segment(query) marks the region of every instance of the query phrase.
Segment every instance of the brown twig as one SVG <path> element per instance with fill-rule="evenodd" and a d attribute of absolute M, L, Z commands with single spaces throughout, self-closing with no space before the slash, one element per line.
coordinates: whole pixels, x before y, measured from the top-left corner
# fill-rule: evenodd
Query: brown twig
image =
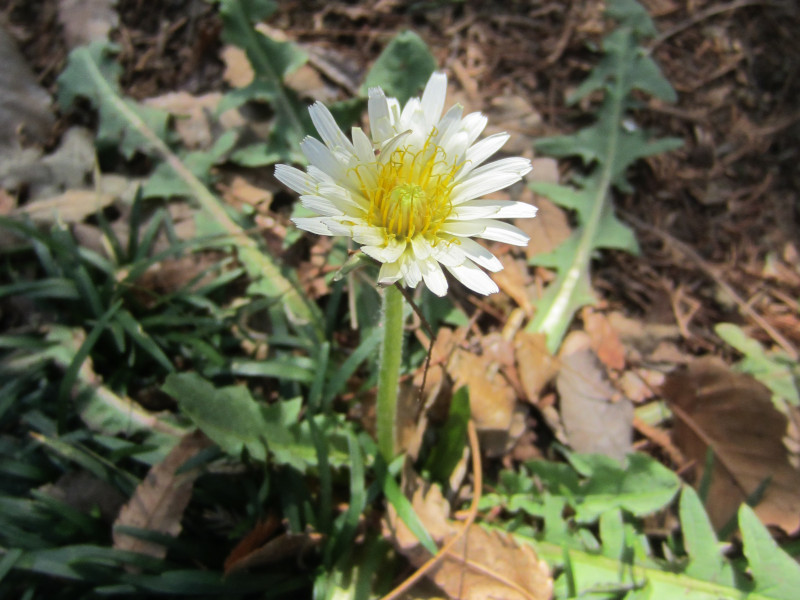
<path fill-rule="evenodd" d="M 639 228 L 644 229 L 658 236 L 666 243 L 697 264 L 699 268 L 707 274 L 738 306 L 741 312 L 748 317 L 768 334 L 776 344 L 780 346 L 793 361 L 797 361 L 799 356 L 798 352 L 791 342 L 769 323 L 738 294 L 729 283 L 723 279 L 716 268 L 710 264 L 686 244 L 667 233 L 656 228 L 626 213 L 624 218 Z"/>
<path fill-rule="evenodd" d="M 482 483 L 482 469 L 479 443 L 475 426 L 473 420 L 468 420 L 468 436 L 472 455 L 473 477 L 473 497 L 467 517 L 461 530 L 448 542 L 443 546 L 437 554 L 430 559 L 408 578 L 381 599 L 384 600 L 394 600 L 407 591 L 423 577 L 433 570 L 451 551 L 456 544 L 462 539 L 476 519 L 478 512 L 478 506 L 481 497 Z"/>

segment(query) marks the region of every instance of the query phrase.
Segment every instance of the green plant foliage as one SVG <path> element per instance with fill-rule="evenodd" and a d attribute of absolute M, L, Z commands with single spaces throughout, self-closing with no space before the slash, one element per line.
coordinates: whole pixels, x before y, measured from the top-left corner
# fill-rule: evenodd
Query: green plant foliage
<path fill-rule="evenodd" d="M 245 450 L 255 460 L 266 461 L 268 454 L 276 463 L 289 465 L 301 471 L 317 464 L 317 452 L 308 421 L 301 420 L 302 399 L 298 398 L 267 405 L 256 402 L 245 386 L 232 386 L 217 388 L 196 374 L 186 373 L 169 375 L 162 389 L 178 401 L 181 411 L 186 415 L 225 452 L 239 458 Z M 327 458 L 332 466 L 342 466 L 348 463 L 347 441 L 338 435 L 333 427 L 324 427 L 324 421 L 320 420 L 316 425 L 323 429 L 328 443 Z"/>
<path fill-rule="evenodd" d="M 741 328 L 731 323 L 719 323 L 714 328 L 715 332 L 728 344 L 744 355 L 744 358 L 735 365 L 735 369 L 740 372 L 749 374 L 762 383 L 773 392 L 773 402 L 780 411 L 786 411 L 786 404 L 793 406 L 800 406 L 800 365 L 785 353 L 778 351 L 767 352 L 759 342 L 747 336 Z"/>
<path fill-rule="evenodd" d="M 227 94 L 219 107 L 219 113 L 251 101 L 260 101 L 269 103 L 276 113 L 269 142 L 240 150 L 234 156 L 234 160 L 250 166 L 260 166 L 282 161 L 304 163 L 305 159 L 299 148 L 299 142 L 314 130 L 305 106 L 284 83 L 284 78 L 304 64 L 308 58 L 305 52 L 292 42 L 278 42 L 253 27 L 273 11 L 274 3 L 231 0 L 219 0 L 219 10 L 223 23 L 222 40 L 242 48 L 246 53 L 254 72 L 254 81 L 244 88 L 235 90 Z"/>
<path fill-rule="evenodd" d="M 118 50 L 117 46 L 106 41 L 96 41 L 87 46 L 76 48 L 69 56 L 67 66 L 58 79 L 58 101 L 61 109 L 65 111 L 71 108 L 79 97 L 87 98 L 98 108 L 99 122 L 97 134 L 98 145 L 117 149 L 129 160 L 137 151 L 151 148 L 151 141 L 120 112 L 114 107 L 117 102 L 123 103 L 128 110 L 134 114 L 161 140 L 166 140 L 169 114 L 157 109 L 140 105 L 128 99 L 120 98 L 119 78 L 122 72 L 121 68 L 113 58 Z"/>
<path fill-rule="evenodd" d="M 749 576 L 744 571 L 744 563 L 726 557 L 696 492 L 686 485 L 681 493 L 679 513 L 683 544 L 673 543 L 665 552 L 643 533 L 641 518 L 668 507 L 680 484 L 676 476 L 647 456 L 629 455 L 626 469 L 599 455 L 571 455 L 569 465 L 532 460 L 519 473 L 507 472 L 501 473 L 499 491 L 482 498 L 482 508 L 503 507 L 512 517 L 506 528 L 516 532 L 517 541 L 532 545 L 538 554 L 560 573 L 556 580 L 555 595 L 557 599 L 578 597 L 671 600 L 684 597 L 693 600 L 745 599 L 750 600 L 788 600 L 796 595 L 800 567 L 778 546 L 750 508 L 745 505 L 740 508 L 739 519 Z M 525 515 L 535 518 L 536 526 L 531 528 Z M 619 494 L 610 493 L 616 483 Z M 575 515 L 565 520 L 565 513 Z"/>
<path fill-rule="evenodd" d="M 433 480 L 446 484 L 457 464 L 464 457 L 464 449 L 467 444 L 467 427 L 471 414 L 470 409 L 468 388 L 462 387 L 453 395 L 447 420 L 440 429 L 438 439 L 426 461 L 426 468 L 430 473 Z"/>
<path fill-rule="evenodd" d="M 528 331 L 546 333 L 549 350 L 557 351 L 574 314 L 580 307 L 595 302 L 590 279 L 590 262 L 597 250 L 605 248 L 637 252 L 638 246 L 632 231 L 615 216 L 612 201 L 612 189 L 628 194 L 633 190 L 625 177 L 626 170 L 638 159 L 674 149 L 681 145 L 681 141 L 673 138 L 653 140 L 635 123 L 630 114 L 639 104 L 633 92 L 647 93 L 667 102 L 675 101 L 675 93 L 640 43 L 643 37 L 654 35 L 654 27 L 645 10 L 633 0 L 615 0 L 608 3 L 609 14 L 619 22 L 619 26 L 603 40 L 604 57 L 568 100 L 573 105 L 594 92 L 603 96 L 593 124 L 573 134 L 540 140 L 535 147 L 542 152 L 555 156 L 579 156 L 590 170 L 587 176 L 576 178 L 576 187 L 544 183 L 531 184 L 532 189 L 575 213 L 578 226 L 570 238 L 549 254 L 534 257 L 531 263 L 556 269 L 558 276 L 538 302 L 536 318 L 528 325 Z"/>
<path fill-rule="evenodd" d="M 387 96 L 396 97 L 403 106 L 408 99 L 418 94 L 438 65 L 425 42 L 415 33 L 411 31 L 405 31 L 396 35 L 383 51 L 371 68 L 362 87 L 362 93 L 366 93 L 370 87 L 381 87 Z"/>

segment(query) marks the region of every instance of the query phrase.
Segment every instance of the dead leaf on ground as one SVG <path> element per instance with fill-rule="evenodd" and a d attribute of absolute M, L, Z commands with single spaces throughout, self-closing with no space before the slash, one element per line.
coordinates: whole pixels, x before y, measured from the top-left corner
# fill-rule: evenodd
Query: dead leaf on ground
<path fill-rule="evenodd" d="M 110 31 L 119 25 L 119 17 L 115 9 L 116 0 L 59 0 L 58 5 L 58 22 L 62 27 L 65 39 L 70 49 L 99 40 L 107 39 Z"/>
<path fill-rule="evenodd" d="M 252 83 L 255 75 L 251 65 L 244 50 L 236 46 L 230 45 L 225 45 L 220 52 L 220 57 L 225 65 L 225 70 L 223 76 L 224 81 L 234 88 L 242 88 Z"/>
<path fill-rule="evenodd" d="M 492 277 L 502 291 L 512 298 L 530 319 L 533 316 L 534 310 L 530 300 L 530 294 L 527 288 L 532 281 L 526 264 L 523 260 L 514 258 L 511 254 L 504 254 L 500 256 L 500 260 L 503 265 L 503 270 L 493 273 Z"/>
<path fill-rule="evenodd" d="M 717 528 L 723 527 L 736 512 L 741 504 L 765 483 L 766 489 L 754 510 L 764 524 L 777 526 L 791 535 L 800 530 L 800 472 L 790 465 L 788 451 L 783 441 L 788 429 L 787 417 L 773 407 L 770 390 L 750 376 L 732 372 L 720 359 L 706 357 L 694 361 L 684 371 L 671 375 L 662 389 L 675 415 L 673 441 L 694 464 L 697 483 L 702 480 L 707 451 L 714 451 L 714 463 L 706 506 L 712 521 Z"/>
<path fill-rule="evenodd" d="M 529 260 L 537 255 L 551 252 L 568 238 L 572 233 L 565 212 L 551 201 L 542 196 L 535 196 L 531 190 L 526 188 L 520 195 L 520 199 L 531 198 L 528 202 L 537 206 L 538 210 L 536 217 L 532 219 L 521 219 L 515 224 L 531 238 L 524 250 L 526 255 Z"/>
<path fill-rule="evenodd" d="M 200 472 L 197 468 L 176 475 L 176 471 L 201 450 L 209 446 L 211 442 L 199 431 L 187 435 L 175 446 L 161 463 L 154 465 L 137 488 L 129 502 L 123 506 L 114 524 L 113 539 L 115 549 L 141 553 L 158 558 L 165 558 L 166 548 L 159 544 L 119 532 L 118 527 L 131 527 L 177 537 L 181 530 L 181 521 L 184 511 L 190 500 L 194 483 Z"/>
<path fill-rule="evenodd" d="M 209 148 L 214 140 L 211 127 L 210 116 L 214 114 L 223 94 L 214 92 L 196 96 L 184 91 L 167 93 L 160 96 L 149 98 L 143 102 L 147 106 L 162 109 L 175 116 L 175 128 L 186 148 L 192 150 Z"/>
<path fill-rule="evenodd" d="M 39 491 L 66 504 L 76 510 L 89 515 L 90 511 L 98 510 L 102 519 L 108 523 L 112 522 L 126 498 L 112 485 L 86 471 L 71 471 L 61 476 L 56 482 L 46 484 L 39 488 Z"/>
<path fill-rule="evenodd" d="M 551 598 L 553 581 L 546 562 L 539 559 L 531 546 L 518 543 L 511 535 L 496 531 L 488 531 L 474 524 L 451 551 L 430 573 L 433 580 L 449 597 L 464 600 L 485 600 L 491 598 L 501 598 L 505 600 L 544 600 Z M 448 506 L 438 486 L 432 486 L 425 494 L 421 487 L 413 494 L 412 505 L 423 525 L 440 547 L 457 535 L 463 525 L 448 518 Z M 386 528 L 391 543 L 417 568 L 431 557 L 397 515 L 392 506 L 389 506 Z"/>
<path fill-rule="evenodd" d="M 514 365 L 513 346 L 498 335 L 489 335 L 481 339 L 482 354 L 477 354 L 461 348 L 455 348 L 447 368 L 454 381 L 454 390 L 464 385 L 469 387 L 471 413 L 480 436 L 482 448 L 488 456 L 502 456 L 523 433 L 525 426 L 523 410 L 517 404 L 517 394 L 502 373 L 502 364 Z"/>
<path fill-rule="evenodd" d="M 224 571 L 226 576 L 231 573 L 275 562 L 290 557 L 294 557 L 319 545 L 324 538 L 320 533 L 303 533 L 297 534 L 286 532 L 270 539 L 280 525 L 280 521 L 273 513 L 267 519 L 258 523 L 254 529 L 239 542 L 226 559 L 224 565 Z"/>
<path fill-rule="evenodd" d="M 617 370 L 622 370 L 625 366 L 625 349 L 612 325 L 605 315 L 589 307 L 585 307 L 581 313 L 585 331 L 589 336 L 591 347 L 599 359 L 606 367 Z"/>
<path fill-rule="evenodd" d="M 603 366 L 591 348 L 588 336 L 582 332 L 574 332 L 565 339 L 560 356 L 561 366 L 556 382 L 560 400 L 560 411 L 570 446 L 579 453 L 600 453 L 622 461 L 632 449 L 633 425 L 633 404 L 611 385 Z"/>
<path fill-rule="evenodd" d="M 517 333 L 514 340 L 515 357 L 520 380 L 529 402 L 536 404 L 543 389 L 558 373 L 560 366 L 560 362 L 549 351 L 546 346 L 546 336 L 540 333 L 534 334 L 522 330 Z"/>
<path fill-rule="evenodd" d="M 45 224 L 60 222 L 65 223 L 73 223 L 82 222 L 85 218 L 102 210 L 113 203 L 114 197 L 109 194 L 99 193 L 93 190 L 76 189 L 67 191 L 55 197 L 33 201 L 19 208 L 16 213 L 28 216 L 34 223 Z"/>
<path fill-rule="evenodd" d="M 38 142 L 45 142 L 55 122 L 50 107 L 50 96 L 38 83 L 35 76 L 10 35 L 6 31 L 4 27 L 0 26 L 0 93 L 0 148 L 18 148 L 19 133 L 29 134 Z"/>
<path fill-rule="evenodd" d="M 254 207 L 263 212 L 267 211 L 272 201 L 273 197 L 272 191 L 258 187 L 252 184 L 244 177 L 236 175 L 232 179 L 228 185 L 219 185 L 226 203 L 238 210 L 243 206 Z"/>

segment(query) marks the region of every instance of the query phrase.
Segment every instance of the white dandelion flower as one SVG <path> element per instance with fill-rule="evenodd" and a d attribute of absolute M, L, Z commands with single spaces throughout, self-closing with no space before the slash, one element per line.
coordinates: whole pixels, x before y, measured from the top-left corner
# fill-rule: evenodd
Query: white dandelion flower
<path fill-rule="evenodd" d="M 307 136 L 300 145 L 310 164 L 305 172 L 287 165 L 276 165 L 275 176 L 300 195 L 301 204 L 318 216 L 292 219 L 299 228 L 319 235 L 350 236 L 367 255 L 382 263 L 378 282 L 385 286 L 398 281 L 414 289 L 422 280 L 435 295 L 444 296 L 448 287 L 442 266 L 467 287 L 483 295 L 499 291 L 496 284 L 481 268 L 495 272 L 503 269 L 499 260 L 471 237 L 525 246 L 530 238 L 518 228 L 498 219 L 535 217 L 537 209 L 528 203 L 482 199 L 485 195 L 507 187 L 520 180 L 532 168 L 529 160 L 521 157 L 507 158 L 484 164 L 508 140 L 508 133 L 498 133 L 476 142 L 488 120 L 480 112 L 462 116 L 463 107 L 455 105 L 442 115 L 446 93 L 447 77 L 442 72 L 431 75 L 421 98 L 411 98 L 401 110 L 398 99 L 386 97 L 380 88 L 370 88 L 368 104 L 371 139 L 359 128 L 352 128 L 352 141 L 340 130 L 328 109 L 318 101 L 308 110 L 322 141 Z"/>

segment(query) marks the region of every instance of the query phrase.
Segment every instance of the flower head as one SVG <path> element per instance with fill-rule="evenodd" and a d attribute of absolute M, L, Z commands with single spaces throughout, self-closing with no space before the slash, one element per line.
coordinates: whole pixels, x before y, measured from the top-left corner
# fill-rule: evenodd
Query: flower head
<path fill-rule="evenodd" d="M 292 219 L 299 228 L 322 235 L 343 235 L 352 237 L 364 253 L 382 263 L 378 282 L 387 285 L 398 281 L 413 288 L 421 281 L 436 295 L 444 296 L 448 286 L 442 266 L 467 287 L 483 295 L 499 291 L 495 283 L 481 268 L 496 271 L 503 269 L 499 260 L 472 237 L 525 246 L 529 238 L 520 229 L 497 219 L 534 217 L 537 209 L 528 203 L 480 199 L 485 195 L 504 188 L 520 180 L 532 168 L 529 160 L 518 156 L 482 164 L 506 142 L 509 134 L 499 133 L 476 142 L 488 119 L 477 112 L 462 117 L 463 108 L 456 104 L 443 115 L 447 80 L 443 73 L 433 73 L 421 98 L 411 98 L 402 109 L 395 98 L 387 98 L 379 87 L 370 89 L 368 104 L 371 139 L 358 127 L 352 128 L 352 141 L 341 132 L 328 109 L 319 102 L 310 107 L 310 116 L 323 142 L 308 136 L 300 145 L 310 164 L 305 172 L 286 165 L 276 165 L 275 177 L 299 194 L 302 205 L 319 216 Z"/>

